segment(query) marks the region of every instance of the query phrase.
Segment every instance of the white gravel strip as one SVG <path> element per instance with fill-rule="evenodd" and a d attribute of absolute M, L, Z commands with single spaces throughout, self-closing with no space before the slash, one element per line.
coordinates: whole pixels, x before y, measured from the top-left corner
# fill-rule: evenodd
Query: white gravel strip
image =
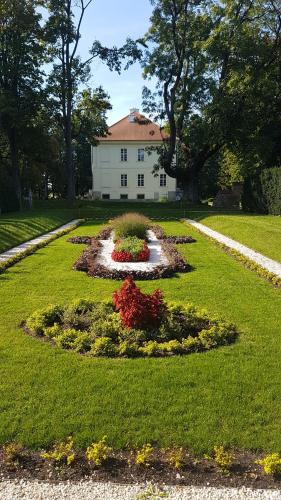
<path fill-rule="evenodd" d="M 44 242 L 51 238 L 58 233 L 63 230 L 73 228 L 79 223 L 83 221 L 83 219 L 78 219 L 68 222 L 70 223 L 65 224 L 54 230 L 40 236 L 34 239 L 28 241 L 17 246 L 12 248 L 5 252 L 0 254 L 0 262 L 4 262 L 17 255 L 24 252 L 27 249 L 33 247 L 42 242 Z"/>
<path fill-rule="evenodd" d="M 160 265 L 168 265 L 168 260 L 164 255 L 162 249 L 161 243 L 156 237 L 153 231 L 149 230 L 147 232 L 148 240 L 149 238 L 148 246 L 150 250 L 150 256 L 149 261 L 145 262 L 115 262 L 111 257 L 112 252 L 114 249 L 114 243 L 112 235 L 111 238 L 106 240 L 100 240 L 102 247 L 97 262 L 103 265 L 109 269 L 127 271 L 133 270 L 136 271 L 150 271 L 156 267 Z"/>
<path fill-rule="evenodd" d="M 201 232 L 223 244 L 232 249 L 237 251 L 263 268 L 281 278 L 281 263 L 278 262 L 267 257 L 260 253 L 255 251 L 248 247 L 218 232 L 213 230 L 206 226 L 193 220 L 189 219 L 185 219 L 187 223 L 193 226 Z"/>
<path fill-rule="evenodd" d="M 150 485 L 121 485 L 110 483 L 99 483 L 88 480 L 82 481 L 77 483 L 68 481 L 59 483 L 50 483 L 43 481 L 31 481 L 19 480 L 17 481 L 5 480 L 0 483 L 0 499 L 11 500 L 91 500 L 125 500 L 152 499 L 157 500 L 161 498 L 166 498 L 170 500 L 274 500 L 281 499 L 281 490 L 254 490 L 247 488 L 230 488 L 196 487 L 189 486 L 184 487 L 178 486 L 160 488 Z M 164 492 L 165 496 L 156 495 L 157 493 Z"/>

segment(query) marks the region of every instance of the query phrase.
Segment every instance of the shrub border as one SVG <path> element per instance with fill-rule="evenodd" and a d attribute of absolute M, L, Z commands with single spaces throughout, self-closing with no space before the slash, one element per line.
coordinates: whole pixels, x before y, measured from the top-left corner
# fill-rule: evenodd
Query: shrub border
<path fill-rule="evenodd" d="M 84 250 L 82 254 L 74 264 L 73 269 L 79 271 L 87 272 L 87 275 L 91 277 L 97 277 L 106 279 L 123 280 L 129 275 L 135 280 L 152 280 L 171 277 L 178 272 L 188 272 L 192 270 L 192 266 L 186 262 L 182 255 L 178 251 L 173 241 L 180 239 L 180 243 L 189 243 L 197 241 L 191 237 L 167 237 L 160 226 L 150 226 L 153 231 L 157 230 L 156 236 L 161 242 L 163 252 L 168 261 L 167 265 L 160 265 L 149 271 L 140 271 L 138 270 L 126 271 L 110 269 L 103 265 L 95 262 L 101 246 L 99 240 L 109 238 L 112 231 L 112 227 L 108 226 L 103 229 L 94 237 L 86 236 L 81 236 L 69 238 L 68 241 L 75 244 L 88 244 L 88 247 Z M 182 242 L 183 238 L 187 241 Z"/>
<path fill-rule="evenodd" d="M 83 220 L 78 221 L 71 226 L 67 228 L 61 230 L 42 241 L 29 247 L 24 250 L 19 252 L 12 257 L 4 261 L 5 262 L 0 262 L 0 274 L 4 273 L 5 270 L 14 265 L 26 257 L 34 254 L 37 250 L 42 248 L 46 246 L 53 241 L 70 232 L 75 229 L 83 223 L 85 219 L 81 219 Z"/>
<path fill-rule="evenodd" d="M 261 266 L 242 254 L 238 250 L 233 249 L 211 237 L 211 236 L 207 235 L 194 226 L 191 227 L 196 231 L 207 239 L 215 243 L 215 245 L 223 250 L 227 254 L 231 256 L 236 260 L 241 263 L 244 267 L 253 271 L 259 276 L 269 282 L 277 288 L 281 288 L 281 278 L 274 274 L 268 271 Z M 188 224 L 186 220 L 183 221 Z"/>

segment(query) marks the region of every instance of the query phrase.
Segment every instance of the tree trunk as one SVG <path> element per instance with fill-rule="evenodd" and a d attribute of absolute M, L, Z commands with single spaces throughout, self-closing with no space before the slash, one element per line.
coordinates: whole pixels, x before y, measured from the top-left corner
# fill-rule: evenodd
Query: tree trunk
<path fill-rule="evenodd" d="M 11 162 L 11 166 L 13 185 L 14 190 L 18 203 L 18 207 L 21 211 L 22 207 L 22 197 L 21 182 L 18 153 L 18 149 L 16 136 L 16 132 L 13 128 L 8 134 L 9 145 Z"/>

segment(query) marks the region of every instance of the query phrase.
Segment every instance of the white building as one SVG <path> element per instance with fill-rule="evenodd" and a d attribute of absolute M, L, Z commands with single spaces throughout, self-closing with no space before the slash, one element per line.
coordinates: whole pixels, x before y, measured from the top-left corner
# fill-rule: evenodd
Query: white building
<path fill-rule="evenodd" d="M 175 201 L 176 195 L 176 181 L 160 170 L 156 178 L 152 172 L 153 167 L 157 161 L 157 151 L 148 154 L 146 147 L 161 145 L 162 137 L 158 126 L 139 113 L 138 109 L 132 109 L 128 115 L 110 127 L 107 136 L 98 138 L 100 144 L 92 147 L 92 162 L 93 184 L 92 194 L 94 199 L 115 200 L 159 200 L 164 198 Z"/>

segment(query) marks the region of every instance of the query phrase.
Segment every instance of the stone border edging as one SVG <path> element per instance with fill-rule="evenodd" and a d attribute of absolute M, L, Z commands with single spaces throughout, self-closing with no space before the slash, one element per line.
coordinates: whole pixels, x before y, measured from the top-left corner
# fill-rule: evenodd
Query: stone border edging
<path fill-rule="evenodd" d="M 191 219 L 184 219 L 185 222 L 189 224 L 201 233 L 202 233 L 216 242 L 224 249 L 247 267 L 257 272 L 261 276 L 271 281 L 274 285 L 281 286 L 281 263 L 267 257 L 260 253 L 255 251 L 248 247 L 206 226 Z"/>
<path fill-rule="evenodd" d="M 36 250 L 41 248 L 63 235 L 68 233 L 80 225 L 85 219 L 75 219 L 61 226 L 56 229 L 42 235 L 33 239 L 23 243 L 4 252 L 0 254 L 0 274 L 4 272 L 5 270 L 18 262 L 29 255 L 33 254 Z"/>

